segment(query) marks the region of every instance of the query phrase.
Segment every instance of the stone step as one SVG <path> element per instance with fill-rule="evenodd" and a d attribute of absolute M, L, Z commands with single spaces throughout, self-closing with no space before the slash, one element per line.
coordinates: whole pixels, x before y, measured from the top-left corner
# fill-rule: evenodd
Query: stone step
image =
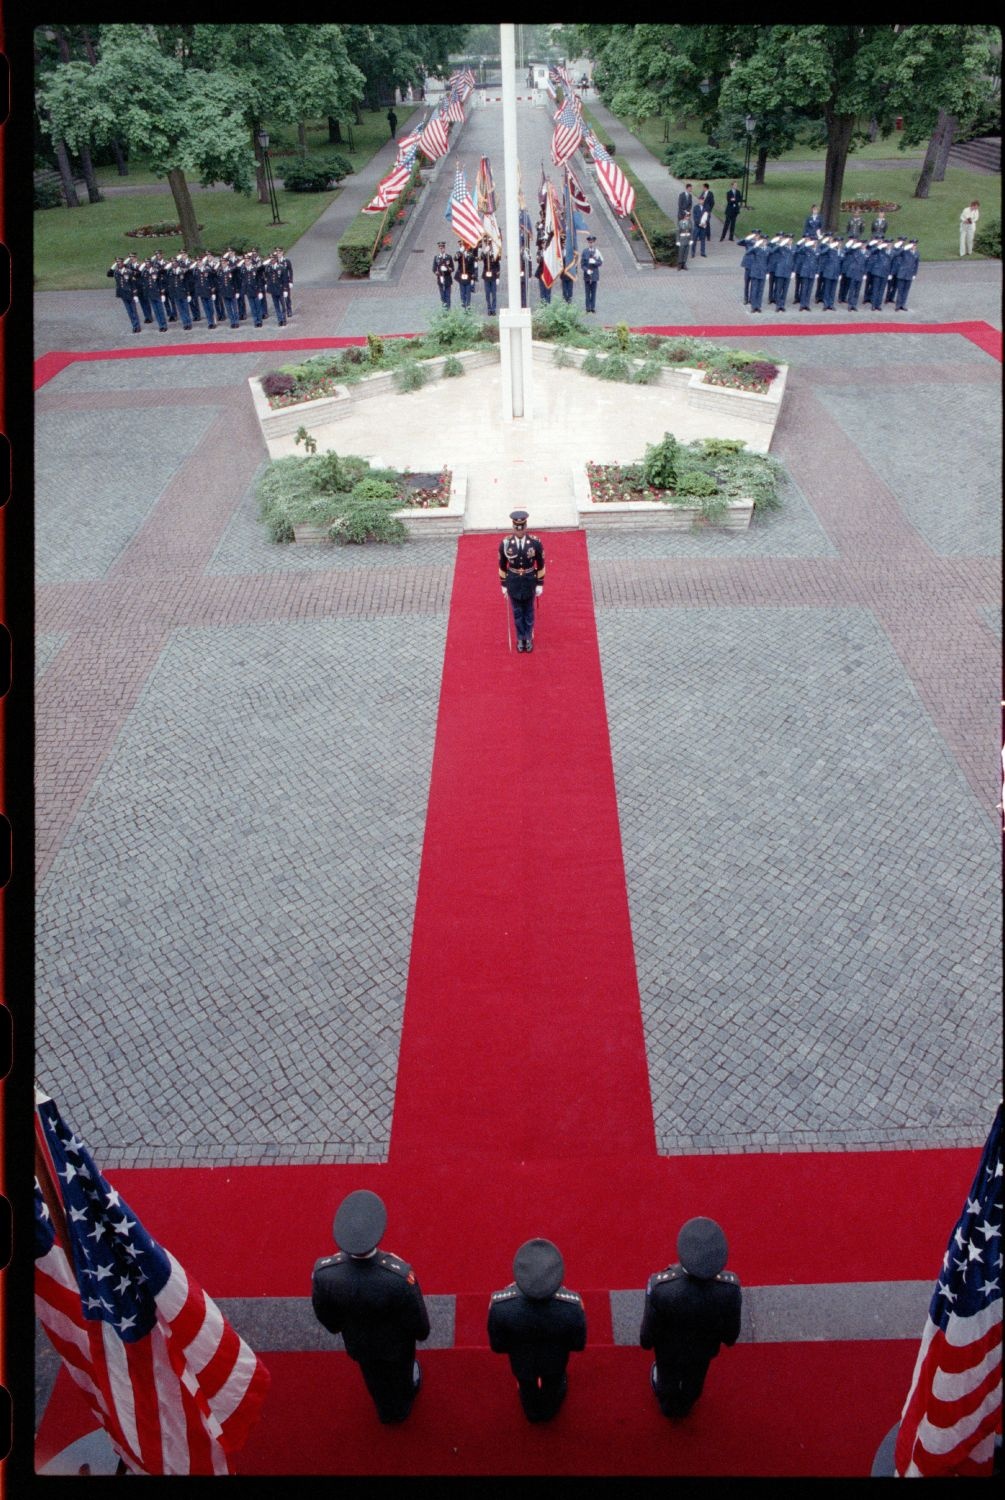
<path fill-rule="evenodd" d="M 952 164 L 974 168 L 992 173 L 1000 172 L 1001 164 L 1001 143 L 999 137 L 987 137 L 953 145 L 950 150 L 949 159 Z"/>
<path fill-rule="evenodd" d="M 571 469 L 557 465 L 545 472 L 519 460 L 500 459 L 483 463 L 468 463 L 468 490 L 464 524 L 465 531 L 493 531 L 501 533 L 509 529 L 509 516 L 512 509 L 523 508 L 529 512 L 529 529 L 537 531 L 548 529 L 575 529 L 579 526 Z"/>

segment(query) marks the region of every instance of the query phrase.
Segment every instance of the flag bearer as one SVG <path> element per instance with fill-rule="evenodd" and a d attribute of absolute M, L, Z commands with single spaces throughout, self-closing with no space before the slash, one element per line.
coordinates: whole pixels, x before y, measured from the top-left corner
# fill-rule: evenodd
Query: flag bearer
<path fill-rule="evenodd" d="M 475 251 L 467 246 L 462 240 L 458 239 L 458 249 L 454 258 L 456 267 L 455 278 L 459 288 L 462 309 L 470 308 L 472 291 L 477 279 L 477 263 Z"/>
<path fill-rule="evenodd" d="M 433 258 L 432 269 L 437 281 L 437 285 L 442 304 L 445 308 L 450 309 L 454 264 L 453 258 L 446 252 L 446 242 L 440 240 L 438 244 L 437 253 Z"/>
<path fill-rule="evenodd" d="M 486 235 L 481 244 L 482 281 L 485 293 L 487 315 L 495 315 L 497 311 L 497 297 L 501 257 L 495 252 L 491 239 Z"/>
<path fill-rule="evenodd" d="M 545 566 L 543 546 L 539 538 L 526 532 L 528 512 L 524 510 L 515 510 L 509 514 L 513 524 L 513 532 L 502 540 L 499 547 L 499 574 L 503 594 L 508 596 L 513 612 L 518 651 L 529 652 L 533 651 L 534 599 L 542 595 Z"/>
<path fill-rule="evenodd" d="M 596 314 L 596 296 L 600 270 L 603 263 L 603 257 L 596 247 L 596 236 L 590 233 L 587 237 L 587 246 L 581 255 L 580 262 L 583 278 L 586 312 Z"/>
<path fill-rule="evenodd" d="M 686 1416 L 701 1394 L 708 1367 L 722 1344 L 734 1345 L 740 1333 L 741 1291 L 738 1276 L 725 1270 L 728 1248 L 724 1232 L 714 1220 L 702 1217 L 687 1220 L 677 1237 L 678 1262 L 649 1277 L 640 1334 L 641 1347 L 654 1350 L 656 1357 L 650 1372 L 650 1383 L 663 1414 L 674 1419 Z"/>
<path fill-rule="evenodd" d="M 544 1422 L 557 1415 L 566 1394 L 568 1353 L 585 1349 L 587 1328 L 581 1295 L 563 1286 L 564 1264 L 558 1248 L 549 1240 L 537 1238 L 526 1241 L 517 1251 L 513 1264 L 514 1282 L 491 1296 L 487 1325 L 492 1352 L 507 1354 L 517 1382 L 523 1411 L 530 1422 Z"/>

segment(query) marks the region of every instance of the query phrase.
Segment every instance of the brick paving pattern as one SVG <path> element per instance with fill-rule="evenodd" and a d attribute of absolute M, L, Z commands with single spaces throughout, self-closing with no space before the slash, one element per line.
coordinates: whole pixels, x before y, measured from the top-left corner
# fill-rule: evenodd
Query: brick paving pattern
<path fill-rule="evenodd" d="M 246 376 L 300 356 L 264 348 L 258 354 L 94 362 L 67 369 L 38 394 L 37 661 L 38 1072 L 107 1165 L 383 1159 L 386 1149 L 454 549 L 446 539 L 378 549 L 271 548 L 255 518 L 254 483 L 265 459 Z M 758 346 L 791 362 L 789 393 L 772 449 L 788 466 L 784 508 L 743 535 L 591 535 L 589 545 L 659 1142 L 669 1152 L 979 1144 L 1000 1088 L 999 755 L 998 364 L 961 336 L 911 333 L 775 339 L 766 313 Z M 451 174 L 438 180 L 387 285 L 295 286 L 294 337 L 424 329 L 438 305 L 429 269 Z M 692 276 L 639 270 L 600 212 L 600 321 L 645 324 L 744 322 L 737 252 L 720 247 Z M 108 295 L 53 293 L 38 298 L 37 350 L 127 346 L 128 327 Z M 922 266 L 911 319 L 998 318 L 997 266 Z M 501 115 L 485 110 L 464 126 L 462 157 L 500 156 Z M 545 110 L 520 116 L 524 163 L 548 157 L 551 122 Z M 218 329 L 218 346 L 276 336 Z M 676 186 L 654 167 L 651 181 L 664 195 Z"/>

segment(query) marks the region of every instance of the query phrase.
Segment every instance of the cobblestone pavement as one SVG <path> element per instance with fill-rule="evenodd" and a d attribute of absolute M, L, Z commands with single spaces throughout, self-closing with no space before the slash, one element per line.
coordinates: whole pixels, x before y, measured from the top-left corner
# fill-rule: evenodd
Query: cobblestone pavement
<path fill-rule="evenodd" d="M 266 457 L 245 380 L 271 358 L 263 354 L 77 364 L 38 392 L 37 651 L 38 1073 L 105 1165 L 382 1159 L 386 1153 L 454 552 L 445 539 L 365 551 L 271 548 L 255 520 L 253 486 Z M 788 465 L 784 508 L 743 535 L 593 535 L 589 546 L 658 1138 L 664 1152 L 979 1144 L 1000 1089 L 999 657 L 998 365 L 959 335 L 770 339 L 764 345 L 791 360 L 788 394 L 773 449 Z M 391 329 L 432 311 L 425 254 L 395 285 L 327 296 L 327 311 L 300 313 L 291 334 L 362 332 L 376 310 Z M 714 296 L 644 279 L 616 251 L 606 258 L 601 296 L 649 324 L 723 313 L 721 275 Z M 62 325 L 47 296 L 39 326 L 57 330 L 36 352 L 110 342 L 83 298 Z M 973 317 L 974 264 L 942 279 L 944 316 Z"/>

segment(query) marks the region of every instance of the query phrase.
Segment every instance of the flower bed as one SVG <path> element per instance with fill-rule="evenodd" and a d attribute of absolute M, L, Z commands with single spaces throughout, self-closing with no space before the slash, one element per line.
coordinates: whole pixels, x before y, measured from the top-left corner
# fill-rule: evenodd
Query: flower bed
<path fill-rule="evenodd" d="M 869 198 L 853 198 L 848 200 L 843 200 L 840 205 L 841 210 L 846 212 L 859 211 L 878 212 L 876 211 L 894 212 L 899 210 L 901 205 L 898 203 Z"/>
<path fill-rule="evenodd" d="M 746 529 L 756 505 L 765 511 L 779 507 L 778 486 L 781 470 L 776 460 L 746 451 L 742 440 L 702 439 L 683 446 L 668 432 L 659 444 L 647 446 L 644 461 L 632 464 L 599 464 L 588 460 L 579 480 L 574 477 L 578 513 L 583 524 L 615 524 L 634 516 L 649 524 L 675 528 L 713 526 L 729 529 Z"/>
<path fill-rule="evenodd" d="M 137 238 L 146 238 L 179 237 L 184 232 L 180 223 L 161 222 L 156 224 L 140 226 L 134 229 L 124 232 L 126 237 Z M 198 232 L 203 232 L 204 226 L 200 224 L 196 226 Z"/>

